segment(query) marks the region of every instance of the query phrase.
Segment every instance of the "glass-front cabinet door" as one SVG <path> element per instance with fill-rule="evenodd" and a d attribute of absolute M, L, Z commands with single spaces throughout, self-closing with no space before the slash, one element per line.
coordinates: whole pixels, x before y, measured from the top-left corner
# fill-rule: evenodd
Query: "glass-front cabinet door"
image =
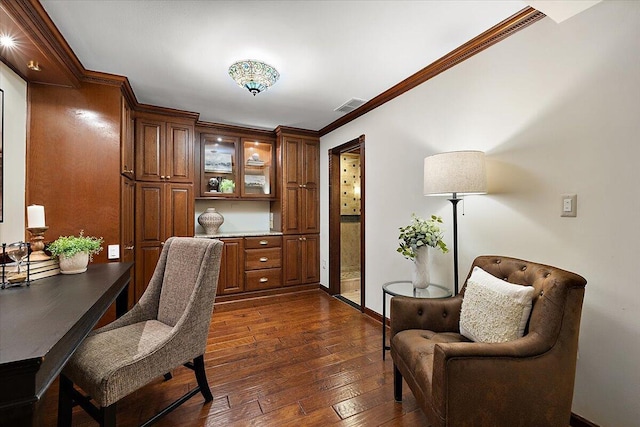
<path fill-rule="evenodd" d="M 243 161 L 241 185 L 241 197 L 252 198 L 271 198 L 275 196 L 275 187 L 274 146 L 273 142 L 262 141 L 248 138 L 242 138 L 242 157 Z"/>
<path fill-rule="evenodd" d="M 239 173 L 238 156 L 238 151 L 239 139 L 234 137 L 213 135 L 211 134 L 201 134 L 201 185 L 200 192 L 202 197 L 223 197 L 238 198 L 240 191 L 238 180 Z"/>

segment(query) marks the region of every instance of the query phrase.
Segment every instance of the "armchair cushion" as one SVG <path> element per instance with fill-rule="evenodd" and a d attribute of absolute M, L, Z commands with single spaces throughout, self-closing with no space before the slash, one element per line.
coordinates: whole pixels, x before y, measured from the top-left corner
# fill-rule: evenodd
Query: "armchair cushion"
<path fill-rule="evenodd" d="M 509 283 L 495 277 L 476 266 L 468 279 L 460 316 L 460 333 L 472 341 L 494 343 L 511 341 L 523 336 L 532 306 L 532 301 L 535 290 L 532 286 L 522 286 Z"/>

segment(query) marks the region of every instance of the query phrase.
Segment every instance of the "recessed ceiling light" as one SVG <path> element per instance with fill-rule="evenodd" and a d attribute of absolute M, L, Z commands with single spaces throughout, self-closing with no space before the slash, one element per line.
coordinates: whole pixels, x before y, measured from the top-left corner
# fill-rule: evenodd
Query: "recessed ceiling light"
<path fill-rule="evenodd" d="M 14 38 L 8 35 L 0 35 L 0 45 L 4 47 L 10 48 L 15 46 L 16 44 Z"/>

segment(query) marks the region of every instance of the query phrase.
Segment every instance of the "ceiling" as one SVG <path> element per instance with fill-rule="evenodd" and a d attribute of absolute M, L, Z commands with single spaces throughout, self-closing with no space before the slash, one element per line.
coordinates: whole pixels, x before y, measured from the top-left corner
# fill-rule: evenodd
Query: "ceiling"
<path fill-rule="evenodd" d="M 351 98 L 370 100 L 496 24 L 527 6 L 524 1 L 429 0 L 425 1 L 232 1 L 41 0 L 42 5 L 86 69 L 127 76 L 139 103 L 200 113 L 201 121 L 271 129 L 279 125 L 319 130 L 345 114 L 333 111 Z M 228 75 L 228 66 L 240 59 L 259 59 L 275 67 L 281 74 L 279 81 L 270 89 L 255 96 L 236 85 Z"/>

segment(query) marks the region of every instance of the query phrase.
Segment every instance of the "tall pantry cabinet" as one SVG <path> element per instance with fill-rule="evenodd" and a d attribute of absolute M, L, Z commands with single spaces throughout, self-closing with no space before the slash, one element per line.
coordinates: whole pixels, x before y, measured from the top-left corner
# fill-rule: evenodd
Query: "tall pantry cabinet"
<path fill-rule="evenodd" d="M 274 226 L 283 232 L 283 285 L 288 286 L 314 283 L 318 283 L 320 278 L 319 238 L 319 139 L 316 132 L 282 127 L 278 127 L 276 131 L 278 157 L 281 161 L 280 200 L 271 204 L 274 217 Z"/>
<path fill-rule="evenodd" d="M 171 236 L 193 236 L 194 228 L 194 139 L 195 118 L 186 118 L 148 113 L 136 113 L 135 126 L 135 257 L 136 261 L 135 300 L 138 300 L 146 288 L 154 271 L 165 241 Z"/>

